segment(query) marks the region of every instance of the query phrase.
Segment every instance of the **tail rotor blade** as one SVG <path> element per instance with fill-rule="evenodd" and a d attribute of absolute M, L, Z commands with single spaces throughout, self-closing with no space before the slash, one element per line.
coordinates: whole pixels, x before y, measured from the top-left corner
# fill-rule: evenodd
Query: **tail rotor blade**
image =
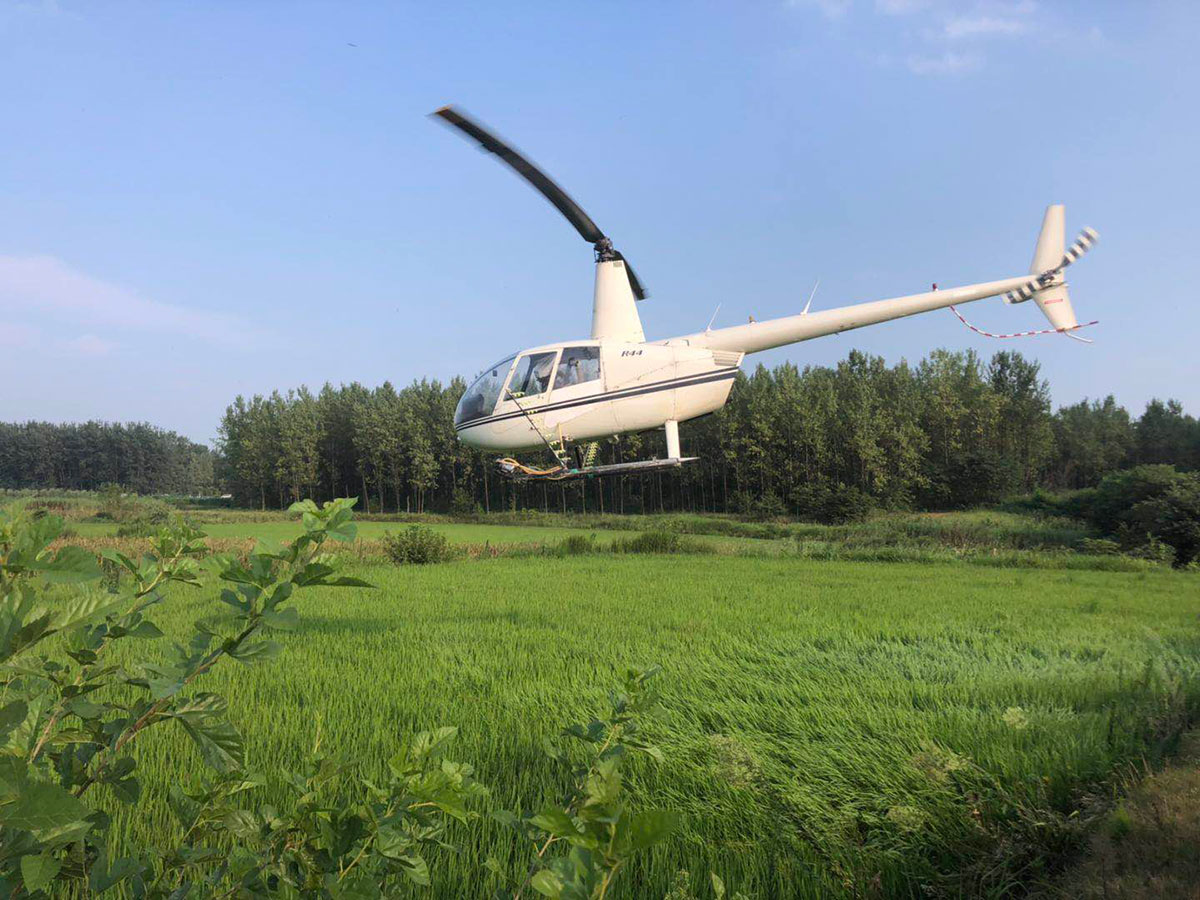
<path fill-rule="evenodd" d="M 1061 284 L 1061 280 L 1056 280 L 1063 270 L 1080 258 L 1092 248 L 1099 239 L 1098 233 L 1090 228 L 1085 228 L 1066 251 L 1057 265 L 1041 273 L 1022 286 L 1004 295 L 1005 303 L 1021 303 L 1027 301 L 1040 291 L 1055 284 Z"/>

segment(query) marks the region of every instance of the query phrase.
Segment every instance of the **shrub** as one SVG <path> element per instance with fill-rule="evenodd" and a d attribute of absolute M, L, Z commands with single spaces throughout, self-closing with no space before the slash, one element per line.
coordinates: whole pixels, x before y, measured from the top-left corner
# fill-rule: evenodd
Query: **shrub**
<path fill-rule="evenodd" d="M 631 537 L 618 539 L 612 544 L 614 552 L 629 553 L 678 553 L 683 543 L 683 538 L 680 534 L 670 531 L 659 530 L 642 533 Z"/>
<path fill-rule="evenodd" d="M 556 544 L 549 547 L 548 551 L 558 556 L 565 556 L 588 555 L 596 552 L 597 547 L 594 535 L 569 535 Z"/>
<path fill-rule="evenodd" d="M 1115 534 L 1122 524 L 1129 524 L 1128 513 L 1138 503 L 1162 496 L 1178 481 L 1184 476 L 1169 465 L 1142 465 L 1106 476 L 1097 487 L 1079 492 L 1064 503 L 1065 511 L 1088 521 L 1107 534 Z"/>
<path fill-rule="evenodd" d="M 151 537 L 171 521 L 176 514 L 172 507 L 162 501 L 151 498 L 132 498 L 120 515 L 117 537 Z"/>
<path fill-rule="evenodd" d="M 870 515 L 873 505 L 870 497 L 859 489 L 839 482 L 832 485 L 816 482 L 805 485 L 792 494 L 792 501 L 803 518 L 827 524 L 844 524 L 864 520 Z"/>
<path fill-rule="evenodd" d="M 949 460 L 941 461 L 927 458 L 924 469 L 927 484 L 918 492 L 918 498 L 923 506 L 934 509 L 965 508 L 999 501 L 1020 482 L 1014 462 L 993 450 L 954 453 Z"/>
<path fill-rule="evenodd" d="M 1069 510 L 1120 541 L 1126 549 L 1138 551 L 1140 555 L 1158 556 L 1155 544 L 1169 546 L 1175 567 L 1186 566 L 1200 554 L 1200 476 L 1194 473 L 1182 473 L 1167 465 L 1145 465 L 1109 475 L 1095 489 L 1080 492 L 1065 505 Z"/>
<path fill-rule="evenodd" d="M 1183 476 L 1162 495 L 1136 504 L 1130 512 L 1132 521 L 1158 540 L 1172 548 L 1174 552 L 1174 565 L 1179 568 L 1185 566 L 1200 556 L 1200 479 L 1193 475 Z"/>
<path fill-rule="evenodd" d="M 472 491 L 460 485 L 453 489 L 450 505 L 450 514 L 456 517 L 474 516 L 482 511 L 479 503 L 475 502 Z"/>
<path fill-rule="evenodd" d="M 782 499 L 773 491 L 769 489 L 760 494 L 743 490 L 735 492 L 732 499 L 732 506 L 737 513 L 750 519 L 765 520 L 783 517 L 787 513 L 787 509 Z"/>
<path fill-rule="evenodd" d="M 394 563 L 416 565 L 445 562 L 452 558 L 453 554 L 448 538 L 444 535 L 427 526 L 412 525 L 397 534 L 385 533 L 383 540 L 386 553 Z"/>
<path fill-rule="evenodd" d="M 100 493 L 100 506 L 94 518 L 112 521 L 124 525 L 138 525 L 129 529 L 123 534 L 118 530 L 118 536 L 148 536 L 167 523 L 175 510 L 172 506 L 159 499 L 147 497 L 140 497 L 132 493 L 123 493 L 119 486 L 110 484 L 104 487 Z"/>
<path fill-rule="evenodd" d="M 1079 548 L 1082 553 L 1097 555 L 1112 555 L 1119 554 L 1121 550 L 1121 546 L 1119 542 L 1113 540 L 1100 538 L 1084 538 L 1080 543 Z"/>
<path fill-rule="evenodd" d="M 822 509 L 822 521 L 831 524 L 844 524 L 864 520 L 870 515 L 872 504 L 870 497 L 864 492 L 854 487 L 839 484 L 829 492 Z"/>
<path fill-rule="evenodd" d="M 658 530 L 645 532 L 631 537 L 616 539 L 612 545 L 612 552 L 619 553 L 666 554 L 693 553 L 705 553 L 712 552 L 712 547 L 708 544 L 684 536 L 672 531 Z"/>
<path fill-rule="evenodd" d="M 123 513 L 125 505 L 124 495 L 119 485 L 109 483 L 104 485 L 98 493 L 99 507 L 95 515 L 96 519 L 105 519 L 117 522 L 119 515 Z"/>

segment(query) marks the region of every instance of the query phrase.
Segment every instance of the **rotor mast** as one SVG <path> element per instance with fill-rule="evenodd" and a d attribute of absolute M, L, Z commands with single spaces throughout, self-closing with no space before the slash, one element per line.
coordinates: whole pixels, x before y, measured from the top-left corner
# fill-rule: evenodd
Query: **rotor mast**
<path fill-rule="evenodd" d="M 596 244 L 596 261 L 591 338 L 596 339 L 610 339 L 633 343 L 645 343 L 645 335 L 636 306 L 636 297 L 632 289 L 627 264 L 621 256 L 611 248 L 611 242 L 605 238 Z"/>

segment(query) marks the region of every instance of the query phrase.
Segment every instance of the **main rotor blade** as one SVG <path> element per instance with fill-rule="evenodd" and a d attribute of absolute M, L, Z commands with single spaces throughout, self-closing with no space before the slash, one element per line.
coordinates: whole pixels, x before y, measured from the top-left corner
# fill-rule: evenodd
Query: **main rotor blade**
<path fill-rule="evenodd" d="M 604 234 L 580 206 L 550 178 L 522 155 L 497 137 L 453 107 L 447 106 L 435 111 L 435 115 L 480 143 L 485 150 L 495 154 L 545 196 L 576 229 L 583 238 L 593 244 L 605 238 Z M 636 282 L 631 271 L 631 282 Z"/>
<path fill-rule="evenodd" d="M 648 295 L 633 268 L 625 257 L 618 251 L 612 251 L 615 257 L 623 262 L 633 294 L 638 301 L 645 300 Z"/>

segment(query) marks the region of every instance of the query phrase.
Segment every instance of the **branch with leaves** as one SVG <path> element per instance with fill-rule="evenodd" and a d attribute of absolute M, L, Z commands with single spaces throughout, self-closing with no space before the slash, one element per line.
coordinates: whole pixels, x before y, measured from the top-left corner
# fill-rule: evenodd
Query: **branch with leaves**
<path fill-rule="evenodd" d="M 507 810 L 493 815 L 532 844 L 535 852 L 526 877 L 513 885 L 499 860 L 488 859 L 488 867 L 515 888 L 514 898 L 521 898 L 528 887 L 545 897 L 567 900 L 603 900 L 628 862 L 636 855 L 668 837 L 678 826 L 678 815 L 664 810 L 632 811 L 624 784 L 624 767 L 634 753 L 661 760 L 661 752 L 643 738 L 641 717 L 659 702 L 650 682 L 658 670 L 628 671 L 622 691 L 610 694 L 611 709 L 607 718 L 570 726 L 561 733 L 584 748 L 582 761 L 576 761 L 568 750 L 548 743 L 546 752 L 571 773 L 571 789 L 561 804 L 550 804 L 537 813 L 524 819 Z"/>

